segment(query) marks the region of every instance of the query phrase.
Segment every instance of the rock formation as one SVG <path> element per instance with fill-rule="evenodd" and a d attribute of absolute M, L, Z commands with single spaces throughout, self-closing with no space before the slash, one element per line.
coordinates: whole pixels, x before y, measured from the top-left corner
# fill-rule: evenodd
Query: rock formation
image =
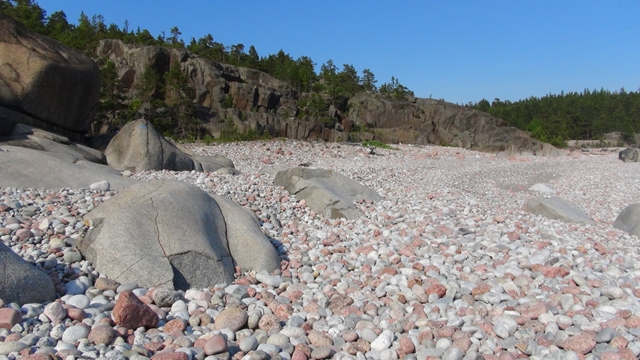
<path fill-rule="evenodd" d="M 177 181 L 144 182 L 125 188 L 108 201 L 97 207 L 83 218 L 94 221 L 94 227 L 78 245 L 79 250 L 102 273 L 122 283 L 132 281 L 147 287 L 159 286 L 186 290 L 190 288 L 202 288 L 221 283 L 232 283 L 235 265 L 246 268 L 271 272 L 279 267 L 279 258 L 273 247 L 252 219 L 243 219 L 243 209 L 235 209 L 238 205 L 225 203 L 221 206 L 209 195 L 196 187 Z"/>
<path fill-rule="evenodd" d="M 305 200 L 307 205 L 317 213 L 332 218 L 345 218 L 349 220 L 361 217 L 362 213 L 355 208 L 353 201 L 362 200 L 379 201 L 383 198 L 373 190 L 337 172 L 321 169 L 312 169 L 297 167 L 277 172 L 274 181 L 274 185 L 283 186 L 290 194 L 295 194 L 297 198 Z"/>
<path fill-rule="evenodd" d="M 575 205 L 559 197 L 553 196 L 539 196 L 529 200 L 526 205 L 526 210 L 533 214 L 540 215 L 544 217 L 570 223 L 593 223 L 593 221 L 589 218 L 585 212 Z"/>
<path fill-rule="evenodd" d="M 513 127 L 506 127 L 504 121 L 480 111 L 438 100 L 415 98 L 400 101 L 368 93 L 361 93 L 349 100 L 349 118 L 355 125 L 364 130 L 363 134 L 353 133 L 351 137 L 367 136 L 363 140 L 373 139 L 393 143 L 400 142 L 404 143 L 448 145 L 489 152 L 521 153 L 525 152 L 536 155 L 553 156 L 562 154 L 559 150 L 550 145 L 531 138 L 528 133 Z"/>
<path fill-rule="evenodd" d="M 10 17 L 0 13 L 0 124 L 0 135 L 6 135 L 14 123 L 25 123 L 70 137 L 80 137 L 89 130 L 98 102 L 100 87 L 100 72 L 98 67 L 90 58 L 47 37 L 37 34 Z"/>
<path fill-rule="evenodd" d="M 218 63 L 196 56 L 185 50 L 127 44 L 117 40 L 102 40 L 96 51 L 99 58 L 111 60 L 115 64 L 127 98 L 132 99 L 137 95 L 136 85 L 140 80 L 143 70 L 148 66 L 161 78 L 173 65 L 178 64 L 194 90 L 194 99 L 198 107 L 198 116 L 212 136 L 219 137 L 224 128 L 230 126 L 242 133 L 251 131 L 296 139 L 320 139 L 333 142 L 375 140 L 394 143 L 398 142 L 420 144 L 451 145 L 491 152 L 504 152 L 508 154 L 526 153 L 547 156 L 561 155 L 565 152 L 531 138 L 526 132 L 505 125 L 504 121 L 482 112 L 442 101 L 414 98 L 403 100 L 394 100 L 378 94 L 360 93 L 349 100 L 348 106 L 350 110 L 348 117 L 334 107 L 329 110 L 330 119 L 301 115 L 299 100 L 309 94 L 299 94 L 288 84 L 260 71 Z M 162 93 L 160 97 L 172 96 Z"/>
<path fill-rule="evenodd" d="M 7 187 L 56 189 L 65 188 L 89 188 L 91 184 L 105 180 L 109 182 L 111 188 L 118 189 L 137 182 L 123 177 L 120 172 L 107 166 L 89 161 L 80 156 L 62 152 L 48 152 L 21 147 L 0 145 L 0 188 Z"/>
<path fill-rule="evenodd" d="M 619 157 L 618 155 L 619 160 L 621 160 L 626 163 L 629 162 L 636 162 L 639 160 L 640 156 L 639 157 L 640 152 L 639 149 L 635 148 L 627 148 L 619 152 Z"/>
<path fill-rule="evenodd" d="M 149 170 L 198 171 L 216 171 L 223 168 L 227 168 L 229 173 L 235 173 L 233 162 L 222 156 L 197 156 L 191 157 L 179 149 L 158 133 L 150 122 L 144 119 L 128 122 L 111 141 L 105 151 L 106 158 L 109 165 L 114 168 L 123 171 L 127 170 L 137 172 Z"/>

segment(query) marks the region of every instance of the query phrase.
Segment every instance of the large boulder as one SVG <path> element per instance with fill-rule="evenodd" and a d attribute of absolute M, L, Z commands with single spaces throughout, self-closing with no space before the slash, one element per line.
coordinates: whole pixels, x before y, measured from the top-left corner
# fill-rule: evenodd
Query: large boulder
<path fill-rule="evenodd" d="M 55 300 L 56 296 L 55 288 L 52 279 L 32 264 L 26 261 L 16 254 L 0 240 L 0 277 L 2 280 L 0 283 L 0 298 L 6 303 L 10 303 L 15 302 L 21 305 L 27 303 L 38 303 L 49 302 Z"/>
<path fill-rule="evenodd" d="M 88 131 L 94 116 L 99 97 L 100 85 L 100 70 L 91 59 L 79 52 L 69 48 L 54 40 L 36 33 L 7 15 L 0 13 L 0 106 L 32 117 L 62 130 L 77 134 L 83 134 Z"/>
<path fill-rule="evenodd" d="M 112 167 L 123 171 L 128 170 L 135 172 L 151 170 L 195 171 L 215 171 L 222 168 L 227 168 L 234 174 L 233 162 L 221 156 L 212 157 L 200 156 L 192 158 L 167 140 L 157 132 L 151 123 L 145 119 L 140 119 L 126 124 L 111 141 L 105 150 L 105 154 L 108 164 Z"/>
<path fill-rule="evenodd" d="M 306 204 L 317 213 L 332 218 L 357 219 L 363 215 L 360 211 L 356 210 L 353 202 L 359 200 L 379 201 L 383 198 L 373 190 L 337 172 L 323 169 L 314 169 L 295 167 L 277 173 L 274 180 L 274 185 L 283 186 L 290 194 L 295 194 L 298 199 L 305 199 Z"/>
<path fill-rule="evenodd" d="M 640 203 L 635 203 L 637 204 L 632 204 L 623 209 L 617 217 L 613 225 L 614 228 L 627 232 L 631 235 L 635 235 L 640 237 Z"/>
<path fill-rule="evenodd" d="M 225 221 L 227 203 L 221 206 L 208 194 L 196 187 L 177 181 L 156 181 L 140 183 L 126 188 L 84 216 L 84 220 L 93 220 L 94 226 L 78 244 L 79 249 L 96 267 L 98 271 L 122 283 L 132 281 L 146 287 L 160 286 L 185 290 L 191 288 L 202 288 L 221 283 L 229 283 L 233 280 L 234 266 L 272 271 L 279 267 L 279 258 L 266 238 L 258 236 L 256 231 L 240 232 L 236 226 L 258 226 L 252 221 L 244 222 L 241 212 Z M 246 258 L 250 263 L 240 262 Z"/>
<path fill-rule="evenodd" d="M 79 143 L 70 141 L 67 137 L 49 132 L 24 124 L 16 124 L 8 137 L 0 138 L 0 145 L 8 145 L 28 148 L 48 152 L 68 154 L 77 158 L 96 163 L 106 164 L 106 157 L 99 151 Z"/>
<path fill-rule="evenodd" d="M 553 196 L 539 196 L 529 200 L 526 205 L 526 210 L 530 213 L 548 218 L 570 223 L 593 223 L 593 221 L 589 218 L 585 212 L 575 205 L 559 197 Z"/>
<path fill-rule="evenodd" d="M 79 154 L 74 154 L 71 147 L 69 151 L 55 152 L 48 152 L 22 147 L 11 146 L 0 144 L 0 187 L 35 188 L 57 189 L 64 188 L 87 188 L 94 183 L 106 180 L 113 189 L 121 188 L 137 182 L 123 177 L 120 172 L 107 166 L 89 161 Z"/>
<path fill-rule="evenodd" d="M 619 152 L 619 157 L 618 155 L 619 160 L 621 160 L 626 163 L 629 162 L 638 162 L 639 160 L 640 150 L 636 148 L 627 148 Z"/>

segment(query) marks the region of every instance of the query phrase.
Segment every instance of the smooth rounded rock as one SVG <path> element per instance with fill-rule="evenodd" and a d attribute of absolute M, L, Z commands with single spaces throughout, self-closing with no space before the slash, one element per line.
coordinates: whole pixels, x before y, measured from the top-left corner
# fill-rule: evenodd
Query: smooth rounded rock
<path fill-rule="evenodd" d="M 236 331 L 240 329 L 246 325 L 248 320 L 248 314 L 245 310 L 238 308 L 227 308 L 220 313 L 214 320 L 214 325 L 217 330 L 228 328 L 232 331 Z"/>
<path fill-rule="evenodd" d="M 222 353 L 227 351 L 228 347 L 227 340 L 221 335 L 214 335 L 205 343 L 204 348 L 204 353 L 207 355 L 212 355 Z"/>
<path fill-rule="evenodd" d="M 73 344 L 81 339 L 87 338 L 90 332 L 90 330 L 87 326 L 78 325 L 72 326 L 66 329 L 62 335 L 62 342 Z"/>

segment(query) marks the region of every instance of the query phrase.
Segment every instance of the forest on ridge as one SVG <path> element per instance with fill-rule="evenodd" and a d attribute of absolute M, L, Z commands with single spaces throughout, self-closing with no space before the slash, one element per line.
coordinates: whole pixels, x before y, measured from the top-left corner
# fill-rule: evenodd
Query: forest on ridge
<path fill-rule="evenodd" d="M 301 106 L 306 112 L 298 115 L 328 116 L 330 105 L 348 114 L 348 100 L 357 93 L 367 91 L 401 101 L 415 94 L 393 77 L 390 82 L 378 85 L 374 74 L 369 68 L 358 72 L 352 65 L 343 64 L 341 69 L 331 59 L 324 62 L 316 73 L 316 63 L 306 55 L 295 59 L 283 50 L 275 54 L 260 56 L 255 46 L 240 44 L 225 45 L 209 34 L 197 39 L 183 40 L 179 29 L 176 25 L 168 31 L 155 36 L 146 29 L 138 27 L 134 29 L 126 22 L 122 28 L 113 23 L 107 24 L 103 16 L 81 14 L 76 24 L 69 22 L 64 11 L 56 11 L 49 15 L 34 0 L 0 0 L 0 11 L 12 16 L 34 31 L 57 40 L 94 58 L 97 45 L 102 39 L 119 39 L 126 43 L 185 49 L 197 55 L 217 62 L 260 70 L 290 84 L 300 96 Z M 570 92 L 529 98 L 513 102 L 495 99 L 491 102 L 485 99 L 465 105 L 505 120 L 506 124 L 531 132 L 533 138 L 558 146 L 564 146 L 569 139 L 582 140 L 599 140 L 606 133 L 619 131 L 626 142 L 635 143 L 634 134 L 640 132 L 640 92 L 626 91 L 590 90 L 586 89 L 581 92 Z M 136 117 L 136 109 L 125 103 L 118 93 L 117 75 L 112 63 L 98 63 L 102 70 L 103 89 L 99 117 L 107 113 L 118 113 L 123 123 Z M 188 106 L 188 100 L 182 103 L 168 103 L 156 98 L 156 107 L 167 107 L 174 110 L 168 123 L 164 124 L 164 129 L 169 129 L 180 123 L 181 119 L 194 117 L 193 109 Z M 179 71 L 169 71 L 162 82 L 169 86 L 173 86 L 188 94 L 189 90 L 184 77 Z M 189 128 L 173 135 L 177 137 L 190 137 Z"/>

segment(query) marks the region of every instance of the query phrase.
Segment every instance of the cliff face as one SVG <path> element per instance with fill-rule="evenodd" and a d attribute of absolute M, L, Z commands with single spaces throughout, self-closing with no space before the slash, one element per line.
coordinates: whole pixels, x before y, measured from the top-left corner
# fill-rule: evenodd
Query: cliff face
<path fill-rule="evenodd" d="M 376 139 L 387 142 L 396 142 L 422 144 L 450 145 L 490 152 L 522 153 L 526 152 L 537 155 L 558 155 L 559 151 L 550 145 L 531 138 L 528 133 L 513 127 L 506 127 L 504 120 L 476 110 L 439 100 L 412 98 L 405 101 L 394 100 L 373 94 L 361 93 L 349 100 L 349 119 L 354 122 L 359 129 L 366 129 L 365 136 L 370 137 L 368 133 L 372 133 Z"/>
<path fill-rule="evenodd" d="M 504 121 L 482 112 L 442 101 L 414 98 L 400 101 L 387 98 L 378 94 L 362 93 L 350 98 L 348 116 L 332 108 L 330 112 L 330 120 L 307 116 L 300 116 L 299 101 L 301 96 L 288 84 L 260 71 L 218 63 L 194 55 L 184 50 L 127 44 L 117 40 L 103 40 L 95 51 L 99 58 L 111 60 L 115 65 L 126 97 L 130 100 L 137 96 L 136 84 L 140 82 L 142 73 L 148 65 L 161 80 L 171 66 L 178 64 L 194 90 L 194 100 L 198 107 L 198 116 L 213 136 L 219 136 L 223 125 L 231 120 L 241 133 L 251 129 L 257 132 L 296 139 L 321 139 L 334 142 L 372 140 L 421 144 L 450 145 L 493 152 L 521 153 L 526 152 L 542 155 L 553 154 L 555 148 L 530 138 L 527 133 L 512 127 L 504 127 Z"/>

